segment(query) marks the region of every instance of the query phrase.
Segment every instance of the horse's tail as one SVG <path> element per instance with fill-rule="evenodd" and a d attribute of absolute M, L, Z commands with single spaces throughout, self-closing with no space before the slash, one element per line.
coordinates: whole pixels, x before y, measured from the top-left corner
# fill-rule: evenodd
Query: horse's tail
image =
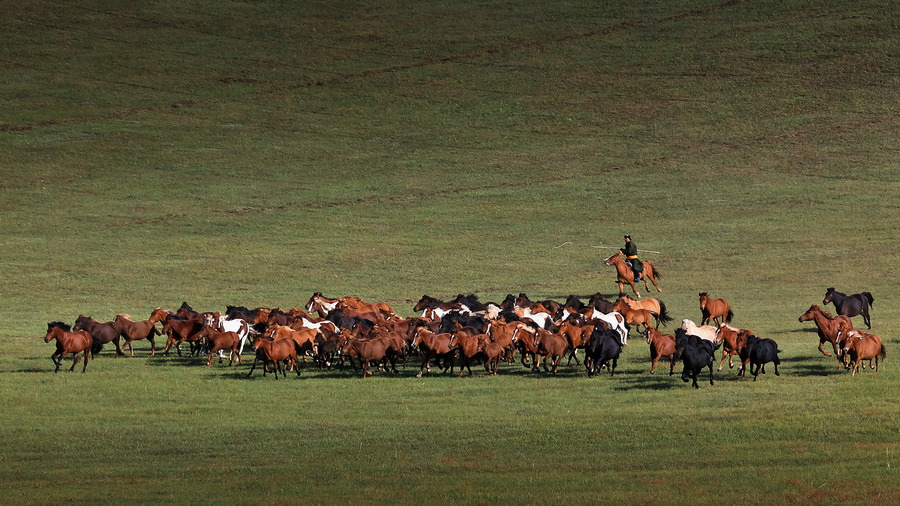
<path fill-rule="evenodd" d="M 103 346 L 104 343 L 102 342 L 98 339 L 92 336 L 92 341 L 93 341 L 91 349 L 91 354 L 94 355 L 98 354 L 102 350 Z"/>
<path fill-rule="evenodd" d="M 878 354 L 878 358 L 883 361 L 885 359 L 886 355 L 886 349 L 883 343 Z"/>
<path fill-rule="evenodd" d="M 874 298 L 870 292 L 865 291 L 861 293 L 868 301 L 869 306 L 873 306 Z"/>
<path fill-rule="evenodd" d="M 734 314 L 732 309 L 731 311 L 730 307 L 727 314 L 725 317 L 725 322 L 730 324 L 732 321 Z"/>
<path fill-rule="evenodd" d="M 673 321 L 673 318 L 668 314 L 667 309 L 663 301 L 659 301 L 660 308 L 660 312 L 658 316 L 658 321 L 665 325 Z"/>
<path fill-rule="evenodd" d="M 656 266 L 651 263 L 648 262 L 651 268 L 652 274 L 654 279 L 661 279 L 661 275 Z"/>

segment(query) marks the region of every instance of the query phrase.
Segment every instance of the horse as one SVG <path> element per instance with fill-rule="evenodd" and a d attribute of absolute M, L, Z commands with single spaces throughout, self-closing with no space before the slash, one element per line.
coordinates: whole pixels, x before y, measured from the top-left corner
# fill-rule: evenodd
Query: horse
<path fill-rule="evenodd" d="M 726 357 L 728 358 L 729 367 L 733 369 L 733 356 L 736 355 L 740 356 L 741 351 L 747 346 L 747 339 L 754 334 L 748 330 L 735 328 L 725 323 L 721 323 L 718 328 L 718 337 L 723 343 L 723 349 L 722 358 L 717 371 L 722 371 Z M 744 363 L 738 373 L 743 375 Z"/>
<path fill-rule="evenodd" d="M 699 337 L 702 339 L 715 343 L 722 339 L 718 336 L 718 329 L 710 325 L 697 326 L 692 320 L 684 319 L 682 322 L 681 328 L 685 330 L 690 335 L 694 335 Z"/>
<path fill-rule="evenodd" d="M 133 351 L 132 342 L 143 339 L 147 339 L 151 345 L 151 356 L 155 356 L 155 341 L 154 337 L 157 335 L 162 335 L 151 320 L 137 321 L 132 321 L 127 314 L 118 314 L 113 321 L 118 323 L 123 329 L 123 335 L 125 340 L 121 347 L 124 356 L 124 349 L 127 345 L 130 351 L 130 356 L 134 356 Z"/>
<path fill-rule="evenodd" d="M 831 356 L 831 354 L 824 350 L 823 346 L 825 342 L 830 342 L 833 346 L 834 354 L 838 358 L 839 364 L 838 369 L 840 369 L 841 360 L 838 345 L 838 337 L 842 322 L 852 328 L 852 323 L 848 316 L 841 315 L 834 317 L 829 313 L 823 310 L 817 305 L 812 305 L 805 313 L 798 318 L 799 323 L 812 320 L 816 325 L 820 341 L 818 349 L 824 356 Z"/>
<path fill-rule="evenodd" d="M 714 355 L 717 347 L 710 341 L 689 333 L 683 328 L 678 328 L 675 333 L 676 351 L 676 357 L 682 359 L 684 366 L 682 374 L 682 381 L 687 382 L 693 380 L 692 386 L 699 389 L 698 380 L 699 375 L 703 368 L 708 367 L 710 384 L 714 385 L 713 370 Z"/>
<path fill-rule="evenodd" d="M 416 328 L 412 344 L 414 346 L 418 346 L 422 358 L 420 370 L 416 377 L 421 377 L 426 368 L 430 373 L 430 360 L 444 358 L 445 362 L 442 372 L 450 369 L 452 374 L 453 360 L 457 347 L 457 343 L 453 343 L 454 337 L 451 333 L 442 333 L 436 334 L 423 326 Z"/>
<path fill-rule="evenodd" d="M 119 340 L 124 331 L 121 325 L 115 321 L 101 323 L 88 316 L 80 315 L 75 322 L 73 329 L 75 331 L 83 330 L 88 332 L 92 337 L 94 341 L 91 351 L 91 358 L 94 358 L 102 349 L 103 345 L 112 342 L 115 344 L 116 350 L 115 358 L 123 354 L 120 347 Z"/>
<path fill-rule="evenodd" d="M 485 359 L 484 365 L 485 371 L 492 375 L 496 376 L 501 358 L 505 352 L 505 348 L 498 343 L 491 341 L 489 336 L 486 334 L 481 334 L 479 342 L 479 349 Z"/>
<path fill-rule="evenodd" d="M 733 312 L 730 308 L 726 300 L 721 298 L 715 299 L 710 299 L 707 292 L 700 292 L 699 297 L 700 307 L 702 315 L 701 326 L 713 322 L 717 327 L 722 323 L 731 323 L 733 316 Z M 719 318 L 723 319 L 720 323 Z"/>
<path fill-rule="evenodd" d="M 593 331 L 595 325 L 590 323 L 574 322 L 570 319 L 561 324 L 558 329 L 558 333 L 562 335 L 566 338 L 570 352 L 568 363 L 574 358 L 577 365 L 581 365 L 576 355 L 578 348 L 584 348 L 587 344 Z"/>
<path fill-rule="evenodd" d="M 593 377 L 597 372 L 604 367 L 608 368 L 612 377 L 617 366 L 617 361 L 621 352 L 622 345 L 617 336 L 615 331 L 599 325 L 594 328 L 588 344 L 585 350 L 586 357 L 584 363 L 586 367 L 589 377 Z"/>
<path fill-rule="evenodd" d="M 570 346 L 565 337 L 560 334 L 551 332 L 543 329 L 538 329 L 534 338 L 534 345 L 537 350 L 532 372 L 539 370 L 537 362 L 542 361 L 544 370 L 556 374 L 559 365 L 563 356 Z M 547 362 L 548 357 L 551 360 L 552 370 L 548 369 Z"/>
<path fill-rule="evenodd" d="M 668 314 L 665 303 L 657 299 L 650 298 L 639 300 L 635 300 L 624 294 L 620 299 L 624 301 L 629 307 L 636 309 L 645 309 L 655 314 L 657 321 L 657 328 L 661 320 L 664 325 L 672 321 Z"/>
<path fill-rule="evenodd" d="M 414 312 L 424 311 L 426 309 L 440 309 L 443 311 L 450 311 L 455 309 L 459 310 L 463 305 L 457 302 L 445 302 L 439 299 L 424 294 L 413 308 Z"/>
<path fill-rule="evenodd" d="M 862 332 L 857 330 L 850 329 L 846 323 L 841 324 L 841 332 L 846 332 L 845 337 L 841 341 L 841 347 L 842 355 L 849 359 L 849 367 L 852 369 L 851 376 L 855 375 L 859 368 L 860 362 L 864 360 L 869 360 L 871 369 L 871 361 L 874 357 L 875 363 L 875 370 L 877 375 L 879 367 L 879 361 L 883 361 L 886 356 L 886 350 L 879 336 Z"/>
<path fill-rule="evenodd" d="M 350 355 L 351 349 L 360 360 L 364 379 L 371 374 L 368 369 L 369 362 L 380 362 L 386 358 L 390 347 L 390 341 L 384 337 L 378 337 L 368 340 L 344 339 L 340 348 L 342 355 Z"/>
<path fill-rule="evenodd" d="M 600 320 L 606 324 L 620 335 L 620 343 L 624 346 L 627 344 L 628 330 L 625 317 L 620 313 L 614 310 L 609 313 L 604 313 L 592 307 L 591 307 L 585 311 L 584 316 L 586 320 Z"/>
<path fill-rule="evenodd" d="M 634 274 L 629 264 L 622 256 L 621 250 L 619 251 L 604 260 L 604 264 L 608 266 L 614 266 L 617 271 L 617 283 L 620 296 L 624 295 L 623 284 L 627 283 L 638 298 L 642 297 L 636 290 L 634 282 Z M 642 261 L 644 267 L 643 278 L 645 288 L 649 293 L 649 287 L 647 283 L 648 278 L 652 282 L 657 291 L 661 292 L 655 278 L 662 278 L 659 272 L 650 261 Z"/>
<path fill-rule="evenodd" d="M 645 309 L 634 309 L 629 306 L 620 298 L 613 306 L 614 311 L 621 313 L 629 327 L 643 325 L 645 329 L 650 328 L 653 323 L 653 313 Z"/>
<path fill-rule="evenodd" d="M 239 347 L 242 341 L 241 337 L 237 332 L 231 331 L 221 331 L 209 325 L 205 325 L 197 335 L 198 339 L 206 338 L 207 344 L 209 351 L 207 363 L 207 367 L 210 367 L 213 355 L 218 351 L 229 349 L 231 350 L 229 366 L 231 366 L 236 356 L 240 365 L 241 362 L 241 356 Z M 220 356 L 220 364 L 223 358 Z"/>
<path fill-rule="evenodd" d="M 307 313 L 312 313 L 318 311 L 320 316 L 324 318 L 327 317 L 328 313 L 336 307 L 340 299 L 330 299 L 323 296 L 321 292 L 314 292 L 307 303 L 306 308 Z"/>
<path fill-rule="evenodd" d="M 286 377 L 287 366 L 297 364 L 297 345 L 292 339 L 280 339 L 276 340 L 264 337 L 255 340 L 253 344 L 253 349 L 256 350 L 256 356 L 254 362 L 248 375 L 250 378 L 259 360 L 263 360 L 263 376 L 266 376 L 267 362 L 273 362 L 274 366 L 274 373 L 277 381 L 280 360 L 284 362 L 284 366 L 282 370 L 282 376 Z M 297 370 L 297 375 L 300 376 L 300 369 L 298 365 Z"/>
<path fill-rule="evenodd" d="M 869 308 L 874 301 L 874 297 L 867 291 L 849 296 L 830 287 L 827 290 L 822 302 L 824 306 L 831 302 L 833 304 L 838 315 L 843 315 L 849 317 L 861 315 L 868 329 L 871 329 L 869 313 Z"/>
<path fill-rule="evenodd" d="M 44 340 L 48 344 L 51 340 L 56 339 L 56 350 L 50 358 L 56 366 L 55 373 L 58 373 L 64 356 L 69 353 L 73 353 L 73 362 L 69 372 L 73 371 L 78 359 L 79 353 L 82 354 L 84 364 L 82 372 L 85 372 L 89 356 L 88 352 L 94 344 L 94 340 L 88 331 L 78 331 L 72 332 L 70 326 L 61 322 L 50 322 Z"/>
<path fill-rule="evenodd" d="M 650 356 L 652 361 L 650 373 L 655 373 L 655 367 L 660 358 L 665 357 L 670 360 L 670 376 L 674 374 L 676 346 L 675 345 L 675 334 L 663 334 L 655 328 L 651 327 L 646 329 L 644 334 L 650 348 Z"/>
<path fill-rule="evenodd" d="M 743 363 L 741 375 L 746 371 L 746 362 L 750 364 L 749 369 L 756 382 L 761 369 L 763 374 L 765 374 L 764 365 L 769 362 L 773 362 L 776 376 L 780 375 L 778 369 L 780 362 L 778 355 L 780 351 L 775 341 L 767 338 L 761 339 L 751 334 L 747 339 L 747 342 L 741 353 Z M 755 364 L 756 369 L 752 368 Z"/>

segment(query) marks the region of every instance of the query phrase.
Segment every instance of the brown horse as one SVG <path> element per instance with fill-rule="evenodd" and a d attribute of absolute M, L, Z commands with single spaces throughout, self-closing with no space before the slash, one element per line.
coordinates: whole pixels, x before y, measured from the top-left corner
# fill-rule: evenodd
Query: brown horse
<path fill-rule="evenodd" d="M 636 297 L 640 298 L 641 296 L 636 290 L 634 282 L 634 274 L 629 264 L 622 256 L 621 251 L 616 253 L 605 259 L 604 264 L 608 266 L 614 266 L 617 271 L 617 282 L 620 296 L 624 294 L 624 284 L 626 283 L 631 286 L 632 290 Z M 656 282 L 656 278 L 662 278 L 659 272 L 650 261 L 642 261 L 644 266 L 643 281 L 646 289 L 649 293 L 649 287 L 647 283 L 648 278 L 659 293 L 661 291 Z"/>
<path fill-rule="evenodd" d="M 450 369 L 452 374 L 453 360 L 457 348 L 457 344 L 454 340 L 454 336 L 449 333 L 444 333 L 436 334 L 425 327 L 418 327 L 415 332 L 415 335 L 411 344 L 419 348 L 422 359 L 420 370 L 416 377 L 422 377 L 423 372 L 426 370 L 430 373 L 430 360 L 444 358 L 445 364 L 442 371 Z"/>
<path fill-rule="evenodd" d="M 534 345 L 536 349 L 534 364 L 532 371 L 538 371 L 538 363 L 542 361 L 544 370 L 556 374 L 559 365 L 563 356 L 568 349 L 569 345 L 565 337 L 560 334 L 551 332 L 543 329 L 538 329 L 534 339 Z M 547 358 L 551 360 L 552 370 L 547 367 Z"/>
<path fill-rule="evenodd" d="M 61 322 L 50 322 L 44 340 L 48 344 L 51 340 L 56 339 L 56 350 L 51 357 L 56 366 L 55 373 L 58 373 L 64 356 L 69 353 L 73 353 L 73 363 L 70 371 L 72 373 L 81 353 L 84 362 L 83 373 L 85 372 L 89 356 L 88 352 L 95 341 L 87 331 L 82 331 L 70 332 L 71 328 L 68 325 Z"/>
<path fill-rule="evenodd" d="M 663 334 L 655 328 L 651 327 L 646 329 L 644 334 L 650 347 L 650 356 L 652 361 L 650 373 L 654 374 L 656 365 L 660 358 L 665 357 L 670 360 L 670 376 L 673 375 L 675 364 L 676 347 L 674 334 Z"/>
<path fill-rule="evenodd" d="M 260 359 L 263 363 L 263 376 L 266 376 L 267 362 L 273 362 L 275 378 L 278 379 L 279 363 L 283 361 L 282 376 L 286 377 L 286 370 L 288 365 L 293 365 L 297 364 L 297 354 L 296 343 L 290 339 L 283 339 L 275 340 L 264 337 L 260 337 L 254 341 L 253 348 L 256 352 L 256 356 L 254 362 L 248 375 L 250 377 Z M 297 366 L 297 375 L 300 376 L 300 368 Z"/>
<path fill-rule="evenodd" d="M 838 347 L 838 336 L 842 322 L 846 323 L 852 329 L 852 323 L 849 317 L 841 315 L 834 318 L 830 313 L 823 310 L 817 305 L 812 305 L 805 313 L 798 318 L 799 323 L 812 320 L 816 325 L 820 341 L 818 349 L 824 356 L 831 356 L 831 354 L 824 350 L 823 346 L 826 341 L 832 344 L 834 353 L 840 362 L 840 353 Z"/>
<path fill-rule="evenodd" d="M 237 332 L 229 331 L 220 331 L 208 325 L 205 325 L 197 335 L 199 339 L 206 339 L 209 352 L 207 366 L 210 367 L 213 355 L 220 350 L 230 349 L 231 353 L 229 362 L 229 366 L 231 366 L 236 356 L 240 365 L 241 362 L 240 351 L 239 349 L 241 338 Z M 222 357 L 218 362 L 222 363 Z"/>
<path fill-rule="evenodd" d="M 387 358 L 391 343 L 389 339 L 385 337 L 377 337 L 367 340 L 360 340 L 349 338 L 343 340 L 340 348 L 343 355 L 356 355 L 360 360 L 364 379 L 371 374 L 368 369 L 370 362 L 374 362 L 378 363 Z"/>
<path fill-rule="evenodd" d="M 574 318 L 569 318 L 560 325 L 558 329 L 558 333 L 564 336 L 568 343 L 570 353 L 568 362 L 569 364 L 574 357 L 576 364 L 580 365 L 581 363 L 578 359 L 576 353 L 578 349 L 583 349 L 589 341 L 590 337 L 595 325 L 594 323 L 576 322 Z"/>
<path fill-rule="evenodd" d="M 90 317 L 79 315 L 72 329 L 76 331 L 85 330 L 90 334 L 94 340 L 94 344 L 91 350 L 91 357 L 93 358 L 102 350 L 102 346 L 110 342 L 114 342 L 116 349 L 116 353 L 115 358 L 123 354 L 120 348 L 119 340 L 123 333 L 123 328 L 118 322 L 112 321 L 104 323 L 99 322 Z"/>
<path fill-rule="evenodd" d="M 702 314 L 701 325 L 713 323 L 718 327 L 721 323 L 731 323 L 733 316 L 733 312 L 730 308 L 726 300 L 721 298 L 715 299 L 710 299 L 707 292 L 700 292 L 699 297 L 701 312 Z M 720 323 L 719 318 L 723 319 Z"/>
<path fill-rule="evenodd" d="M 482 334 L 479 343 L 479 347 L 485 358 L 484 366 L 486 372 L 488 372 L 492 375 L 496 375 L 498 370 L 500 361 L 506 349 L 498 343 L 491 341 L 489 337 L 485 334 Z"/>
<path fill-rule="evenodd" d="M 743 329 L 737 329 L 727 324 L 723 323 L 719 325 L 718 337 L 723 343 L 722 359 L 717 370 L 722 371 L 726 357 L 728 358 L 729 367 L 733 369 L 733 356 L 738 355 L 741 359 L 741 350 L 746 347 L 749 336 L 754 335 L 749 330 Z M 746 363 L 742 362 L 741 368 L 737 373 L 743 376 L 744 370 Z"/>
<path fill-rule="evenodd" d="M 621 299 L 616 301 L 613 307 L 614 311 L 621 313 L 629 327 L 643 325 L 645 329 L 653 327 L 654 315 L 649 310 L 643 309 L 633 309 Z"/>
<path fill-rule="evenodd" d="M 124 356 L 124 349 L 127 345 L 133 358 L 133 351 L 132 342 L 143 339 L 147 339 L 151 345 L 151 356 L 155 356 L 155 341 L 154 337 L 157 335 L 162 335 L 151 320 L 147 320 L 136 322 L 131 320 L 129 316 L 125 314 L 118 314 L 113 321 L 118 323 L 123 329 L 123 335 L 125 340 L 121 347 Z"/>
<path fill-rule="evenodd" d="M 864 360 L 869 360 L 871 368 L 871 361 L 874 357 L 875 363 L 875 372 L 878 372 L 879 361 L 883 361 L 886 355 L 886 350 L 881 340 L 878 335 L 864 333 L 860 331 L 851 329 L 849 324 L 841 323 L 842 332 L 846 332 L 846 337 L 841 340 L 842 344 L 842 354 L 848 358 L 850 367 L 852 371 L 851 376 L 855 375 L 859 368 L 860 362 Z"/>

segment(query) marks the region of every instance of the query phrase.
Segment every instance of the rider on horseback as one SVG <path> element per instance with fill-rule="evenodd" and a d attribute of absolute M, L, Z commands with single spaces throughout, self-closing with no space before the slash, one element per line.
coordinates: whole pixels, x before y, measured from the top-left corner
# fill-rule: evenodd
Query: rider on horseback
<path fill-rule="evenodd" d="M 630 235 L 624 235 L 625 243 L 625 247 L 620 249 L 620 250 L 630 264 L 635 276 L 635 282 L 642 281 L 640 276 L 643 269 L 643 262 L 638 259 L 638 251 L 636 245 L 631 239 Z"/>

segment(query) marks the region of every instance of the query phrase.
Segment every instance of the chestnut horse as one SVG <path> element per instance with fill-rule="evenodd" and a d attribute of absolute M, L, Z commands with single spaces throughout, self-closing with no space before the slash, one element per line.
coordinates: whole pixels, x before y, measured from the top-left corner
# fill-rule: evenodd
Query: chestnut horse
<path fill-rule="evenodd" d="M 542 361 L 544 371 L 556 373 L 561 360 L 568 348 L 569 344 L 566 338 L 560 334 L 551 332 L 543 329 L 538 329 L 534 338 L 534 346 L 537 350 L 532 371 L 539 371 L 538 363 Z M 552 366 L 552 370 L 548 368 L 547 363 L 549 357 Z"/>
<path fill-rule="evenodd" d="M 718 335 L 723 344 L 723 349 L 722 358 L 717 371 L 722 371 L 726 357 L 728 358 L 729 367 L 733 369 L 733 356 L 737 355 L 741 358 L 740 354 L 742 349 L 747 346 L 748 338 L 754 334 L 748 330 L 735 328 L 727 324 L 723 323 L 719 325 Z M 742 362 L 741 368 L 737 373 L 743 376 L 744 368 L 746 364 Z"/>
<path fill-rule="evenodd" d="M 620 296 L 624 295 L 623 285 L 626 283 L 631 286 L 632 290 L 639 299 L 641 296 L 636 290 L 634 282 L 634 274 L 629 264 L 622 256 L 621 251 L 616 253 L 605 259 L 604 264 L 608 266 L 614 266 L 617 271 L 617 282 Z M 646 289 L 649 293 L 649 287 L 647 283 L 648 278 L 659 293 L 661 291 L 656 282 L 656 278 L 662 278 L 659 272 L 650 261 L 642 261 L 644 266 L 643 281 Z"/>
<path fill-rule="evenodd" d="M 842 322 L 852 328 L 852 323 L 849 317 L 842 315 L 834 317 L 829 313 L 823 310 L 817 305 L 812 305 L 805 313 L 798 318 L 798 321 L 803 322 L 812 320 L 816 325 L 820 341 L 818 349 L 824 356 L 831 356 L 831 354 L 824 350 L 823 346 L 826 341 L 832 344 L 834 353 L 840 363 L 841 359 L 838 347 L 838 336 Z"/>
<path fill-rule="evenodd" d="M 842 331 L 846 331 L 846 336 L 842 341 L 842 354 L 849 358 L 849 363 L 852 370 L 851 377 L 858 371 L 861 360 L 869 360 L 871 365 L 871 361 L 874 357 L 875 363 L 875 372 L 878 372 L 879 361 L 883 361 L 886 355 L 885 348 L 878 335 L 864 333 L 857 330 L 850 329 L 846 323 L 841 324 Z"/>
<path fill-rule="evenodd" d="M 151 320 L 146 320 L 138 322 L 132 321 L 128 315 L 124 314 L 118 314 L 113 321 L 118 323 L 123 329 L 123 335 L 125 340 L 121 347 L 123 354 L 126 346 L 129 348 L 131 356 L 134 356 L 133 351 L 132 342 L 137 340 L 146 339 L 151 343 L 151 356 L 155 356 L 155 341 L 154 336 L 158 335 L 162 335 Z"/>
<path fill-rule="evenodd" d="M 94 340 L 87 331 L 82 331 L 70 332 L 71 328 L 68 325 L 61 322 L 52 322 L 48 324 L 48 329 L 44 341 L 48 344 L 51 340 L 56 339 L 56 350 L 51 357 L 56 366 L 55 373 L 58 373 L 64 356 L 69 353 L 73 353 L 73 362 L 70 372 L 72 372 L 78 360 L 79 352 L 84 360 L 83 373 L 85 372 L 89 356 L 88 352 L 94 344 Z"/>
<path fill-rule="evenodd" d="M 837 314 L 849 317 L 861 315 L 868 329 L 871 329 L 869 313 L 869 308 L 875 300 L 870 292 L 865 292 L 849 295 L 837 291 L 832 287 L 827 289 L 825 297 L 823 299 L 823 305 L 827 305 L 830 301 L 834 304 Z"/>
<path fill-rule="evenodd" d="M 273 362 L 275 378 L 278 378 L 279 365 L 280 360 L 284 362 L 284 366 L 282 370 L 282 376 L 286 377 L 287 366 L 297 364 L 297 344 L 291 339 L 281 339 L 275 340 L 264 337 L 260 337 L 254 341 L 253 348 L 256 352 L 256 356 L 248 376 L 251 376 L 258 362 L 262 359 L 263 365 L 263 376 L 266 376 L 267 366 L 267 362 Z M 300 369 L 298 365 L 297 370 L 297 375 L 300 376 Z"/>
<path fill-rule="evenodd" d="M 653 326 L 646 329 L 644 334 L 650 347 L 650 356 L 652 361 L 650 373 L 654 374 L 656 365 L 660 358 L 665 357 L 670 360 L 670 376 L 674 374 L 676 347 L 675 344 L 675 334 L 663 334 Z"/>
<path fill-rule="evenodd" d="M 699 292 L 700 307 L 702 315 L 701 325 L 713 323 L 718 327 L 721 323 L 731 323 L 733 316 L 733 312 L 730 308 L 726 300 L 721 298 L 715 299 L 710 299 L 707 292 Z M 720 323 L 719 318 L 723 319 Z"/>

